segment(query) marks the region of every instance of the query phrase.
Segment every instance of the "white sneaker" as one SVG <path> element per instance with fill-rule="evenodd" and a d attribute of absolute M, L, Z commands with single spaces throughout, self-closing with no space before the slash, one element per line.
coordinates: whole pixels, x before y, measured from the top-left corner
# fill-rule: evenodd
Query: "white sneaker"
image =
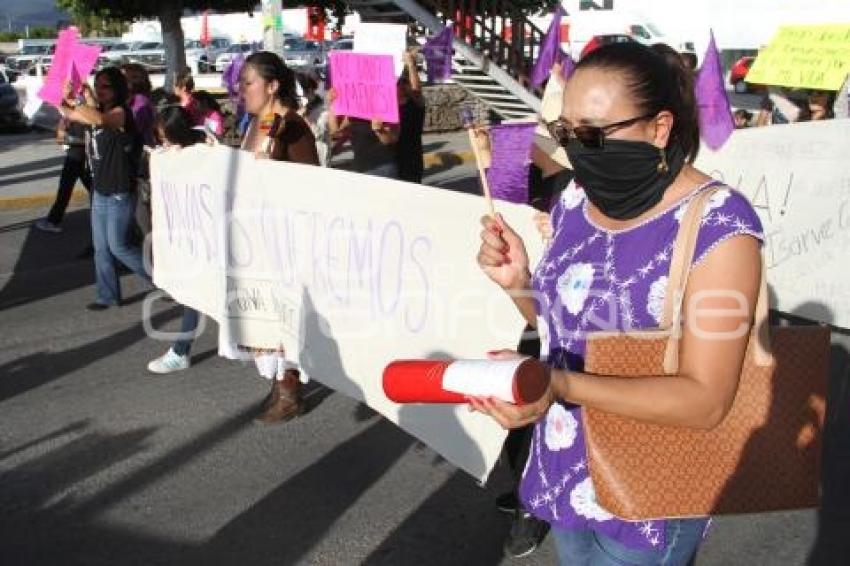
<path fill-rule="evenodd" d="M 38 229 L 45 232 L 54 233 L 60 233 L 64 230 L 60 226 L 51 222 L 45 218 L 42 218 L 35 222 L 34 226 Z"/>
<path fill-rule="evenodd" d="M 188 355 L 181 356 L 175 353 L 173 349 L 169 349 L 164 355 L 150 362 L 147 367 L 150 372 L 158 374 L 165 374 L 188 369 L 190 366 L 190 359 Z"/>

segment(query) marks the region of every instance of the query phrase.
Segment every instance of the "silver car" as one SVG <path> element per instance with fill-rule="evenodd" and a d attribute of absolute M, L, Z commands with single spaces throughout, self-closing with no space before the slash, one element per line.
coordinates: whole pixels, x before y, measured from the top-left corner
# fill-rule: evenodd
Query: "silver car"
<path fill-rule="evenodd" d="M 324 64 L 326 54 L 321 42 L 306 40 L 299 38 L 288 37 L 284 39 L 283 56 L 286 65 L 292 67 L 320 66 Z"/>
<path fill-rule="evenodd" d="M 254 44 L 244 42 L 231 44 L 229 48 L 218 56 L 215 61 L 215 70 L 222 73 L 227 67 L 236 57 L 240 52 L 245 58 L 256 50 Z"/>
<path fill-rule="evenodd" d="M 185 40 L 184 45 L 187 65 L 194 66 L 195 62 L 199 72 L 210 72 L 215 70 L 217 66 L 216 62 L 219 56 L 228 51 L 232 43 L 228 38 L 216 37 L 210 41 L 209 45 L 205 47 L 197 40 Z"/>
<path fill-rule="evenodd" d="M 26 45 L 16 54 L 6 58 L 6 65 L 10 70 L 22 73 L 26 73 L 31 67 L 40 62 L 44 57 L 52 55 L 55 49 L 55 45 Z"/>
<path fill-rule="evenodd" d="M 165 55 L 163 42 L 144 42 L 139 44 L 129 53 L 122 56 L 122 63 L 138 63 L 144 66 L 150 71 L 160 71 L 165 69 Z"/>

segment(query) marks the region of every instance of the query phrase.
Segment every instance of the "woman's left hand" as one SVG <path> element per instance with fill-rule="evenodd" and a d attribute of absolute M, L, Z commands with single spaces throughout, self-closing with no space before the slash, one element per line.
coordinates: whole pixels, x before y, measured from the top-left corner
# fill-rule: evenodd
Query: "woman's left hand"
<path fill-rule="evenodd" d="M 470 410 L 479 412 L 488 415 L 498 422 L 504 429 L 516 429 L 535 423 L 546 414 L 549 408 L 556 399 L 550 383 L 546 390 L 539 400 L 533 403 L 525 405 L 516 405 L 491 397 L 469 397 L 469 404 Z M 503 360 L 525 357 L 517 352 L 509 350 L 503 350 L 495 352 L 489 352 L 488 359 Z"/>

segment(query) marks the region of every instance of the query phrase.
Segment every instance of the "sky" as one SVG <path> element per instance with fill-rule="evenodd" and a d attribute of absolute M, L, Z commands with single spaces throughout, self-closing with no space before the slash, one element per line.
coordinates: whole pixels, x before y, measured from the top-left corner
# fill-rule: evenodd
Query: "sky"
<path fill-rule="evenodd" d="M 694 41 L 697 51 L 703 51 L 708 42 L 709 29 L 713 29 L 720 49 L 755 49 L 767 43 L 781 24 L 824 23 L 850 23 L 850 1 L 846 0 L 613 0 L 614 10 L 639 14 L 651 20 L 664 32 L 681 40 Z M 566 0 L 562 2 L 569 14 L 577 11 L 579 0 Z"/>

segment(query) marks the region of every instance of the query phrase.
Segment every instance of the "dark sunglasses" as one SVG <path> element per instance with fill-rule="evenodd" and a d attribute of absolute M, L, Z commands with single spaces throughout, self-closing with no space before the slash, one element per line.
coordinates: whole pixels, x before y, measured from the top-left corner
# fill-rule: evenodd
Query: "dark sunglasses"
<path fill-rule="evenodd" d="M 556 120 L 546 124 L 548 130 L 553 139 L 563 147 L 566 147 L 571 137 L 573 137 L 586 148 L 595 149 L 600 149 L 604 147 L 605 136 L 619 129 L 627 127 L 640 121 L 654 117 L 657 113 L 652 113 L 621 121 L 616 122 L 602 126 L 582 125 L 573 128 L 567 125 L 562 118 Z"/>

